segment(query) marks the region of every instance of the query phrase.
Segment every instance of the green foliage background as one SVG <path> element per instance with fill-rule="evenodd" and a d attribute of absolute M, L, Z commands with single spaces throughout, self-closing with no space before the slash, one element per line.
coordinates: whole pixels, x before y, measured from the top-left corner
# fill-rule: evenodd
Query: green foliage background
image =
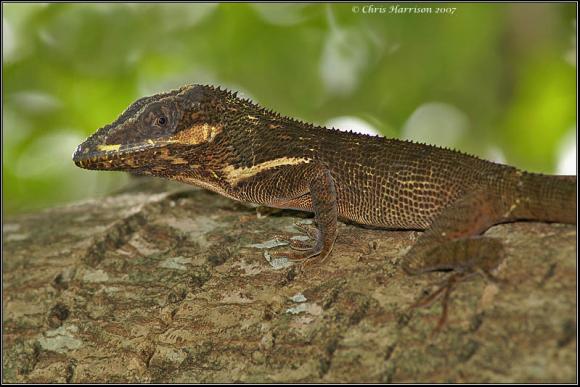
<path fill-rule="evenodd" d="M 463 128 L 449 145 L 485 157 L 499 150 L 508 163 L 537 172 L 555 172 L 562 141 L 575 141 L 576 119 L 576 4 L 417 4 L 422 8 L 457 7 L 455 14 L 389 14 L 390 4 L 374 4 L 375 9 L 383 6 L 387 12 L 364 12 L 363 5 L 344 4 L 3 4 L 3 188 L 5 213 L 26 211 L 66 201 L 104 194 L 124 184 L 125 174 L 87 171 L 76 168 L 70 158 L 77 144 L 99 127 L 113 120 L 126 106 L 139 97 L 190 83 L 211 83 L 242 91 L 258 102 L 284 114 L 321 124 L 336 116 L 352 116 L 363 119 L 389 137 L 404 136 L 405 125 L 421 105 L 433 102 L 444 104 L 462 117 Z M 437 144 L 442 135 L 436 126 L 420 140 Z"/>

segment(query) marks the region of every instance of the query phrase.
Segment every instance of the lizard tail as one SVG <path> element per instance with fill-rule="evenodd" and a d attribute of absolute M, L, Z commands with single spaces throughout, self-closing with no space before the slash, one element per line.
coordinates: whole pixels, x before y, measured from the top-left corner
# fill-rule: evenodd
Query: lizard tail
<path fill-rule="evenodd" d="M 577 180 L 576 176 L 565 176 L 547 175 L 531 173 L 524 173 L 518 185 L 518 197 L 519 201 L 518 208 L 514 212 L 515 217 L 519 219 L 533 220 L 573 224 L 576 224 L 577 194 Z"/>

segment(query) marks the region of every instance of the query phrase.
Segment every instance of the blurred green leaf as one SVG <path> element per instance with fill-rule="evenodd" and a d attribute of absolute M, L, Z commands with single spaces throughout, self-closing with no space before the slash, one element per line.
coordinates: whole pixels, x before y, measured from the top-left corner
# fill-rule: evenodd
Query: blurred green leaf
<path fill-rule="evenodd" d="M 3 3 L 3 161 L 4 207 L 7 213 L 30 210 L 73 200 L 105 194 L 125 183 L 125 174 L 87 171 L 76 168 L 70 159 L 76 143 L 113 119 L 138 97 L 191 83 L 211 83 L 239 90 L 256 101 L 283 114 L 320 124 L 327 122 L 361 122 L 389 136 L 418 135 L 425 141 L 442 142 L 482 156 L 496 155 L 517 166 L 540 172 L 554 172 L 559 160 L 558 147 L 576 124 L 575 4 L 435 4 L 419 3 L 418 8 L 456 8 L 455 14 L 389 14 L 390 3 L 373 5 L 386 11 L 368 12 L 353 12 L 353 4 L 261 4 L 257 3 L 167 4 L 56 3 L 44 4 Z"/>

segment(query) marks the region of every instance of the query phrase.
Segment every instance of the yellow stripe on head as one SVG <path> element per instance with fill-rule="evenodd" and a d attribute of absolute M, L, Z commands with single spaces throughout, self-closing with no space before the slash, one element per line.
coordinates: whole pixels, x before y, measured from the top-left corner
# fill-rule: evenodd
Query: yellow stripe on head
<path fill-rule="evenodd" d="M 171 138 L 170 141 L 185 144 L 195 145 L 210 141 L 214 139 L 216 135 L 222 131 L 222 127 L 206 124 L 196 124 L 189 128 L 181 131 Z"/>
<path fill-rule="evenodd" d="M 97 148 L 100 151 L 117 151 L 120 149 L 121 145 L 122 144 L 115 144 L 111 145 L 98 145 Z"/>

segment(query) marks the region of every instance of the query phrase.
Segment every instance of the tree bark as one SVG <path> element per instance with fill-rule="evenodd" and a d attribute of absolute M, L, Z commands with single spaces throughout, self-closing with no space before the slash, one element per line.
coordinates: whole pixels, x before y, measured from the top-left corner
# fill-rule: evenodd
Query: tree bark
<path fill-rule="evenodd" d="M 309 222 L 309 215 L 287 210 L 259 217 L 254 209 L 202 190 L 161 192 L 132 192 L 5 219 L 3 226 L 3 381 L 11 383 L 88 382 L 346 382 L 576 382 L 576 227 L 562 224 L 518 223 L 495 226 L 485 234 L 502 240 L 508 254 L 495 273 L 498 283 L 477 275 L 460 283 L 451 295 L 447 322 L 439 332 L 435 330 L 442 311 L 442 303 L 412 309 L 413 304 L 435 290 L 448 272 L 409 277 L 400 270 L 400 260 L 420 232 L 376 230 L 341 223 L 333 253 L 325 264 L 308 266 L 302 270 L 269 254 L 286 249 L 274 235 L 301 236 L 294 222 Z"/>

